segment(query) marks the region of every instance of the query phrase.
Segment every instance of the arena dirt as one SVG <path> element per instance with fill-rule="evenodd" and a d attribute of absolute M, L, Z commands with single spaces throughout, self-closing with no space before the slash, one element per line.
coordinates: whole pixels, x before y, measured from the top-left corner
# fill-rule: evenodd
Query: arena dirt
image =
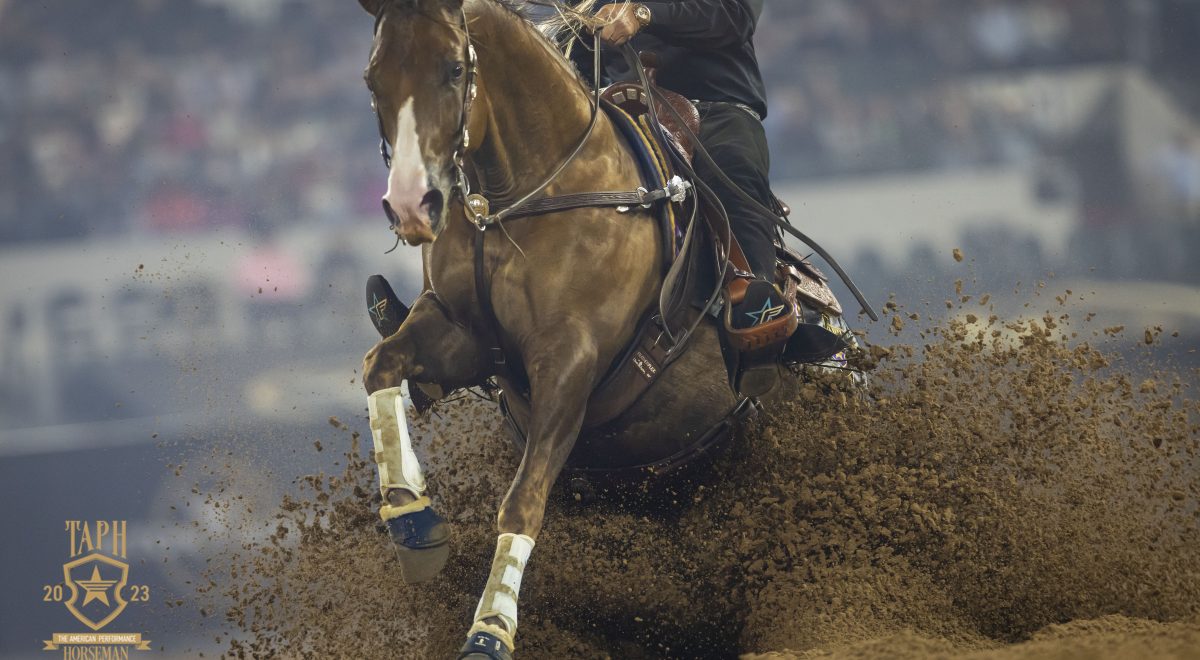
<path fill-rule="evenodd" d="M 1144 339 L 1066 316 L 1062 294 L 1049 312 L 1028 318 L 997 318 L 987 298 L 962 297 L 960 284 L 947 321 L 933 324 L 891 302 L 882 327 L 919 334 L 917 343 L 869 350 L 871 385 L 864 396 L 840 379 L 789 380 L 780 404 L 759 417 L 703 477 L 669 490 L 654 503 L 579 503 L 564 494 L 553 502 L 522 586 L 518 657 L 539 658 L 1076 657 L 1200 657 L 1200 527 L 1196 374 L 1129 365 L 1115 353 Z M 438 414 L 418 423 L 436 459 L 426 465 L 433 501 L 454 526 L 454 551 L 444 574 L 429 585 L 405 586 L 377 522 L 374 468 L 358 435 L 336 419 L 318 448 L 333 456 L 344 451 L 336 476 L 315 475 L 271 511 L 247 515 L 242 494 L 256 479 L 228 479 L 228 455 L 187 468 L 223 476 L 207 498 L 213 519 L 270 526 L 258 537 L 240 530 L 238 545 L 215 543 L 231 533 L 229 522 L 207 531 L 216 548 L 200 598 L 235 631 L 226 651 L 233 656 L 447 658 L 461 645 L 494 548 L 494 515 L 517 463 L 493 405 L 472 397 L 438 407 Z M 1150 328 L 1146 342 L 1173 341 Z"/>

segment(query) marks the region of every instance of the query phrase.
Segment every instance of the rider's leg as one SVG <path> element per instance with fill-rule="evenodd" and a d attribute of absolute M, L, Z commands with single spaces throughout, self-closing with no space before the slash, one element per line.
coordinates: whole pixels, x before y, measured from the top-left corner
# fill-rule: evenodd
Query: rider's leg
<path fill-rule="evenodd" d="M 735 105 L 724 103 L 702 104 L 700 142 L 728 178 L 751 197 L 769 208 L 772 196 L 769 183 L 769 151 L 762 123 L 745 110 Z M 711 187 L 720 199 L 728 214 L 732 230 L 741 246 L 754 275 L 758 278 L 774 282 L 775 250 L 773 241 L 776 231 L 772 220 L 763 216 L 722 182 L 720 178 L 708 169 L 702 159 L 696 158 L 696 170 L 700 178 Z"/>
<path fill-rule="evenodd" d="M 725 314 L 727 338 L 739 352 L 733 383 L 736 390 L 746 396 L 762 396 L 778 382 L 778 358 L 786 341 L 797 324 L 793 306 L 774 283 L 776 255 L 774 240 L 777 231 L 772 218 L 765 216 L 726 183 L 726 177 L 737 188 L 765 207 L 770 208 L 769 153 L 762 123 L 746 109 L 727 103 L 701 104 L 701 126 L 700 141 L 721 173 L 710 171 L 703 158 L 697 160 L 697 175 L 717 193 L 728 215 L 732 232 L 737 239 L 753 277 L 739 293 L 731 286 Z"/>

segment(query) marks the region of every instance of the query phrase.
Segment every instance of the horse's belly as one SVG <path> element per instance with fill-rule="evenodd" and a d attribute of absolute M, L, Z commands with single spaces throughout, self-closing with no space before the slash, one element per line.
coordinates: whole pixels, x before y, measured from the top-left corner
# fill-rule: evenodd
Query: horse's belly
<path fill-rule="evenodd" d="M 583 430 L 567 463 L 567 469 L 600 470 L 617 470 L 659 463 L 688 452 L 704 439 L 706 434 L 725 419 L 738 401 L 729 387 L 715 326 L 705 322 L 697 331 L 687 352 L 663 372 L 659 379 L 635 404 L 616 419 L 597 428 Z M 527 416 L 522 410 L 512 410 L 512 416 L 519 429 L 527 428 Z"/>

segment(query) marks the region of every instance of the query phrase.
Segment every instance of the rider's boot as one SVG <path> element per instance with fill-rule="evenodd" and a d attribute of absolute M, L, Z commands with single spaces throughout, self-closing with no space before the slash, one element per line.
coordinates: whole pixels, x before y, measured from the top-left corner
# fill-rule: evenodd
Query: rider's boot
<path fill-rule="evenodd" d="M 382 338 L 386 339 L 397 332 L 410 313 L 410 308 L 402 302 L 389 283 L 381 274 L 369 276 L 366 287 L 366 301 L 371 322 Z M 427 386 L 419 384 L 416 388 L 410 388 L 410 399 L 418 413 L 423 413 L 433 405 L 434 399 L 426 390 Z"/>
<path fill-rule="evenodd" d="M 432 509 L 430 499 L 425 495 L 426 485 L 420 466 L 412 446 L 405 413 L 405 385 L 373 392 L 368 399 L 368 409 L 383 502 L 379 514 L 395 543 L 405 581 L 412 583 L 431 579 L 442 569 L 449 555 L 449 528 L 444 519 Z"/>
<path fill-rule="evenodd" d="M 736 279 L 727 288 L 728 299 L 733 302 L 725 306 L 725 331 L 730 345 L 738 353 L 733 385 L 739 394 L 750 397 L 762 396 L 774 387 L 779 377 L 779 358 L 789 338 L 798 325 L 798 318 L 793 305 L 775 284 L 762 279 Z"/>

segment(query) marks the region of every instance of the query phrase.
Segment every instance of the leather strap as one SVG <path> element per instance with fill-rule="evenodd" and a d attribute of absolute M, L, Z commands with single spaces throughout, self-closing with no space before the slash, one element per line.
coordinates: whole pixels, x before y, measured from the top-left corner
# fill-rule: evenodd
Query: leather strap
<path fill-rule="evenodd" d="M 496 316 L 487 279 L 485 268 L 485 239 L 488 232 L 479 231 L 475 233 L 474 250 L 474 279 L 476 295 L 485 325 L 483 329 L 486 334 L 485 340 L 489 345 L 493 365 L 497 370 L 497 374 L 502 376 L 509 375 L 510 371 L 502 344 L 499 322 Z"/>
<path fill-rule="evenodd" d="M 508 219 L 537 215 L 572 209 L 588 207 L 623 206 L 631 207 L 638 206 L 648 206 L 671 196 L 671 192 L 667 189 L 648 191 L 641 188 L 635 191 L 621 192 L 595 192 L 573 193 L 533 200 L 514 210 L 508 214 Z"/>

